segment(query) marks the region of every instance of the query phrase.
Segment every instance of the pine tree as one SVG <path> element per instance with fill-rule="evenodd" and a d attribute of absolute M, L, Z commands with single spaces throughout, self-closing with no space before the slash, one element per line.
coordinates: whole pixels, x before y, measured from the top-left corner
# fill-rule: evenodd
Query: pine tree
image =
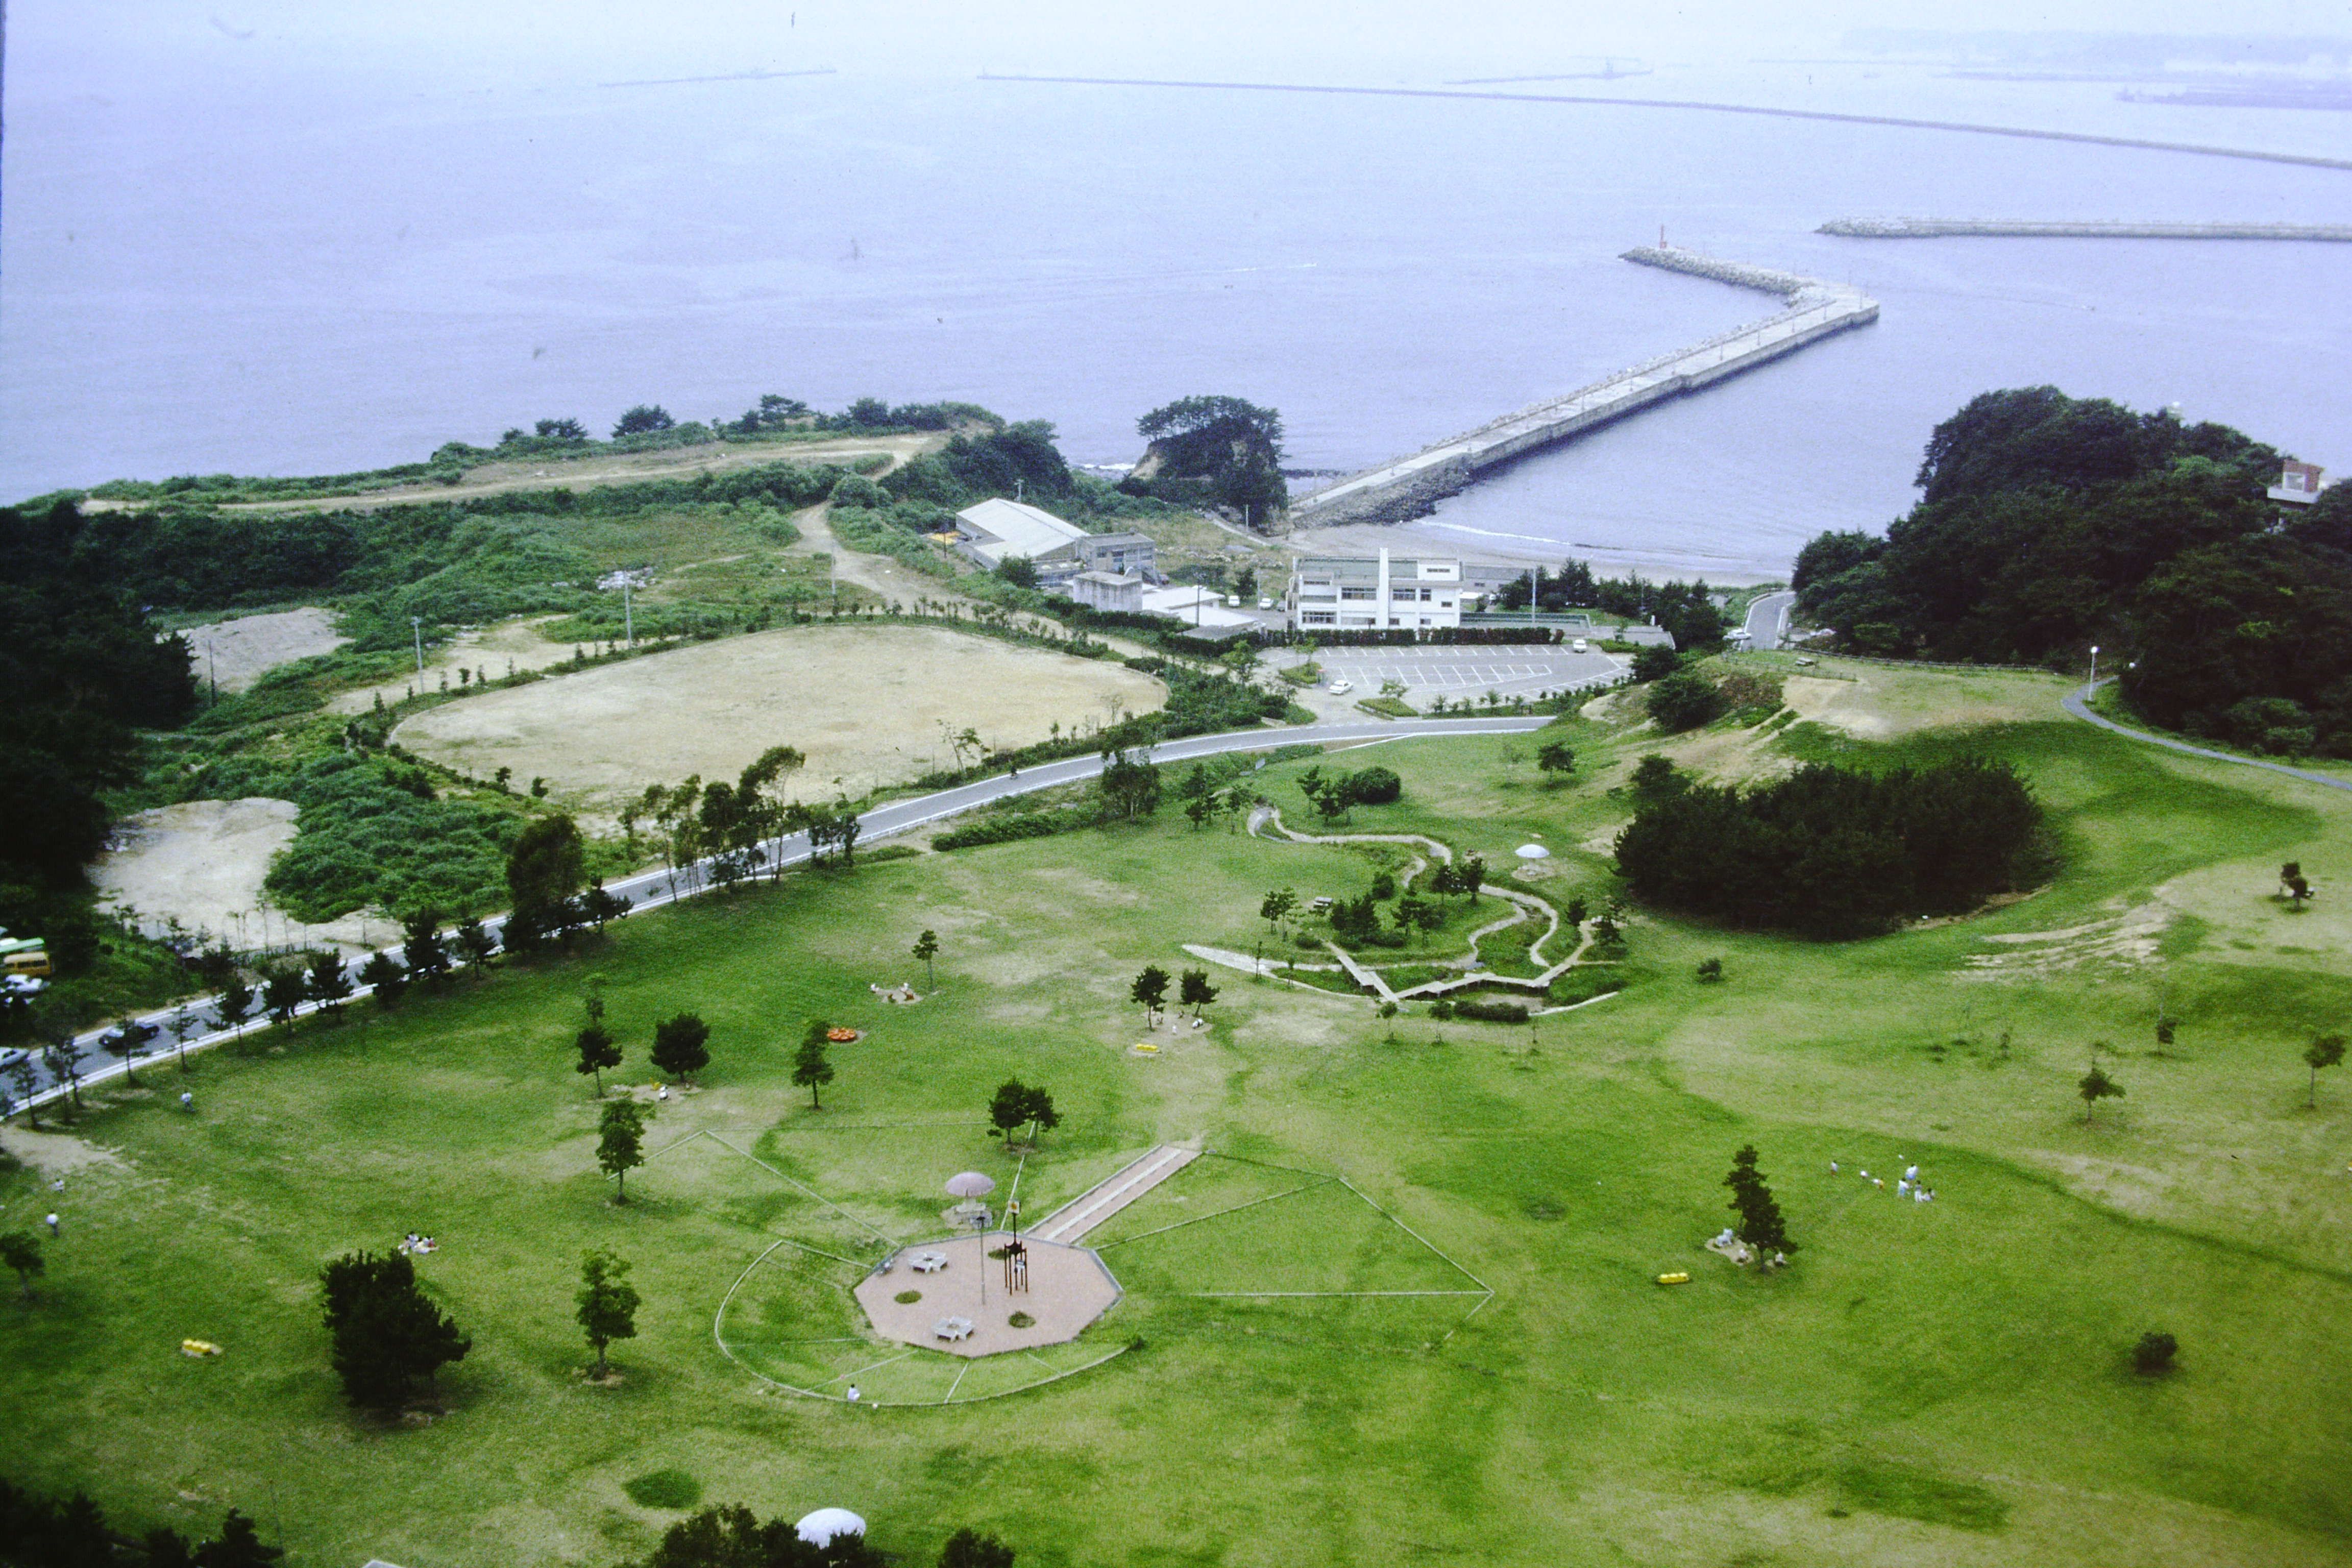
<path fill-rule="evenodd" d="M 600 1375 L 608 1370 L 607 1349 L 612 1341 L 635 1337 L 635 1315 L 642 1300 L 638 1292 L 625 1281 L 631 1266 L 605 1247 L 584 1253 L 576 1318 L 597 1358 L 596 1370 Z"/>
<path fill-rule="evenodd" d="M 625 1177 L 627 1170 L 643 1165 L 642 1142 L 645 1123 L 647 1114 L 635 1100 L 625 1098 L 607 1103 L 600 1116 L 597 1158 L 600 1168 L 617 1181 L 615 1203 L 625 1204 Z"/>
<path fill-rule="evenodd" d="M 656 1024 L 650 1058 L 656 1068 L 675 1078 L 687 1078 L 709 1064 L 710 1056 L 706 1045 L 710 1032 L 709 1025 L 697 1015 L 683 1012 Z"/>
<path fill-rule="evenodd" d="M 1759 1153 L 1752 1144 L 1744 1146 L 1735 1154 L 1734 1166 L 1723 1184 L 1733 1191 L 1730 1207 L 1739 1215 L 1738 1236 L 1752 1247 L 1768 1253 L 1796 1250 L 1796 1244 L 1788 1237 L 1783 1215 L 1758 1164 Z"/>

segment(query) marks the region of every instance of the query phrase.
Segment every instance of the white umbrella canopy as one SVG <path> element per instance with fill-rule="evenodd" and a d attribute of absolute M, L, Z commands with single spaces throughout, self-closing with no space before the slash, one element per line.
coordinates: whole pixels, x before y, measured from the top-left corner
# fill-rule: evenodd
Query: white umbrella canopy
<path fill-rule="evenodd" d="M 963 1199 L 982 1197 L 992 1192 L 997 1184 L 992 1177 L 977 1172 L 965 1172 L 950 1178 L 944 1188 L 950 1195 Z"/>
<path fill-rule="evenodd" d="M 795 1534 L 803 1542 L 822 1547 L 828 1544 L 837 1536 L 853 1534 L 862 1536 L 866 1532 L 866 1523 L 861 1517 L 845 1509 L 829 1506 L 814 1511 L 799 1520 L 795 1526 Z"/>
<path fill-rule="evenodd" d="M 1549 850 L 1544 846 L 1538 844 L 1528 844 L 1518 847 L 1515 852 L 1517 857 L 1525 859 L 1533 860 L 1549 858 Z"/>

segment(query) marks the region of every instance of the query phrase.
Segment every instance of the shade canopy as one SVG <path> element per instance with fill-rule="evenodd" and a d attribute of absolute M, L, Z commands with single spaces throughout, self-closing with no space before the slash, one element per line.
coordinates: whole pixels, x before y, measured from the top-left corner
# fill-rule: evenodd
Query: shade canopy
<path fill-rule="evenodd" d="M 945 1186 L 948 1193 L 955 1197 L 967 1199 L 983 1196 L 992 1192 L 997 1184 L 992 1177 L 977 1172 L 965 1172 L 950 1178 Z"/>
<path fill-rule="evenodd" d="M 814 1511 L 796 1521 L 795 1531 L 801 1541 L 822 1547 L 842 1535 L 865 1535 L 867 1524 L 861 1517 L 845 1509 L 827 1507 Z"/>
<path fill-rule="evenodd" d="M 1524 859 L 1534 860 L 1549 858 L 1550 853 L 1547 847 L 1541 845 L 1530 843 L 1520 847 L 1515 851 L 1517 857 Z"/>

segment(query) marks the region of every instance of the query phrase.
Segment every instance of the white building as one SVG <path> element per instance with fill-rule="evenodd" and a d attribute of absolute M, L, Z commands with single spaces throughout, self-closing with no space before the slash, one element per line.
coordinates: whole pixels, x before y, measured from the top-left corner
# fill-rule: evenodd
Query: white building
<path fill-rule="evenodd" d="M 1071 576 L 1063 591 L 1074 601 L 1093 609 L 1115 612 L 1139 613 L 1143 610 L 1144 582 L 1140 574 L 1087 570 Z"/>
<path fill-rule="evenodd" d="M 1462 563 L 1458 559 L 1393 559 L 1384 547 L 1375 558 L 1302 557 L 1296 562 L 1286 597 L 1288 624 L 1293 630 L 1426 630 L 1461 626 Z"/>
<path fill-rule="evenodd" d="M 1194 584 L 1179 584 L 1146 590 L 1140 595 L 1143 612 L 1171 617 L 1186 629 L 1209 637 L 1227 637 L 1260 627 L 1260 621 L 1226 605 L 1226 596 L 1217 590 Z"/>
<path fill-rule="evenodd" d="M 2295 505 L 2309 505 L 2316 502 L 2323 491 L 2331 487 L 2331 481 L 2326 480 L 2324 468 L 2312 464 L 2290 460 L 2284 463 L 2280 482 L 2266 492 L 2269 499 Z"/>
<path fill-rule="evenodd" d="M 1041 583 L 1051 584 L 1088 572 L 1132 574 L 1148 580 L 1156 578 L 1156 543 L 1147 536 L 1130 532 L 1095 534 L 1028 503 L 994 497 L 957 513 L 956 548 L 984 570 L 993 571 L 1007 558 L 1027 558 L 1036 566 Z"/>

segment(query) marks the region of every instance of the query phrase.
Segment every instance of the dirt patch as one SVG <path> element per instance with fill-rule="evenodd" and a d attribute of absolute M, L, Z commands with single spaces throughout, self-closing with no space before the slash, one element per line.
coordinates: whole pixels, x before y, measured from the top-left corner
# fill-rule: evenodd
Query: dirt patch
<path fill-rule="evenodd" d="M 2050 720 L 2057 716 L 2066 683 L 2058 677 L 2028 670 L 1950 671 L 1879 667 L 1856 663 L 1839 667 L 1840 679 L 1792 674 L 1784 679 L 1784 702 L 1802 720 L 1815 721 L 1862 738 L 1882 739 L 1930 729 Z"/>
<path fill-rule="evenodd" d="M 56 1179 L 96 1166 L 123 1168 L 123 1162 L 115 1154 L 67 1133 L 30 1131 L 21 1127 L 0 1127 L 0 1147 L 45 1179 Z"/>
<path fill-rule="evenodd" d="M 571 658 L 574 644 L 551 642 L 541 636 L 539 628 L 557 617 L 546 616 L 502 622 L 459 632 L 428 656 L 421 680 L 411 672 L 393 680 L 341 694 L 330 705 L 332 710 L 350 714 L 372 710 L 379 694 L 386 705 L 396 703 L 417 686 L 435 690 L 457 686 L 459 668 L 488 672 L 488 679 L 499 679 L 510 673 L 548 668 Z"/>
<path fill-rule="evenodd" d="M 183 632 L 194 652 L 194 667 L 199 679 L 216 679 L 223 692 L 242 692 L 268 669 L 304 658 L 326 653 L 352 640 L 336 633 L 331 613 L 314 606 L 289 611 L 253 616 L 187 627 Z"/>
<path fill-rule="evenodd" d="M 1998 951 L 1969 957 L 1963 973 L 1977 979 L 2029 980 L 2093 966 L 2134 968 L 2157 958 L 2161 937 L 2174 912 L 2161 904 L 2146 904 L 2106 919 L 2057 930 L 1986 935 L 1979 939 Z"/>
<path fill-rule="evenodd" d="M 796 745 L 809 759 L 794 784 L 804 799 L 860 793 L 954 763 L 949 735 L 972 727 L 990 748 L 1020 745 L 1160 706 L 1166 690 L 1160 682 L 1121 667 L 937 628 L 886 626 L 799 628 L 745 636 L 607 666 L 440 707 L 400 725 L 396 739 L 437 761 L 484 778 L 507 765 L 520 780 L 541 776 L 591 805 L 609 807 L 651 783 L 732 776 L 772 744 Z"/>
<path fill-rule="evenodd" d="M 293 837 L 298 809 L 293 803 L 259 796 L 232 801 L 196 801 L 139 813 L 117 825 L 112 847 L 91 872 L 103 899 L 150 935 L 165 935 L 173 928 L 226 942 L 237 949 L 289 944 L 363 952 L 372 925 L 355 915 L 319 927 L 293 921 L 268 905 L 262 884 L 273 856 Z M 371 933 L 381 940 L 390 933 L 379 921 Z"/>

